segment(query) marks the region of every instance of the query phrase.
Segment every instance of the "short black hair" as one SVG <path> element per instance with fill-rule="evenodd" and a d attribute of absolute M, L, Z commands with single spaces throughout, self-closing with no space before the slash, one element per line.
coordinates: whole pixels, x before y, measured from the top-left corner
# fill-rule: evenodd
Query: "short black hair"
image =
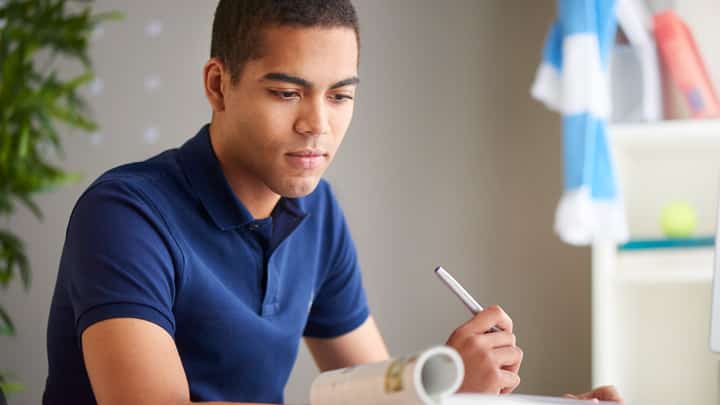
<path fill-rule="evenodd" d="M 275 26 L 318 27 L 328 28 L 345 27 L 354 29 L 359 50 L 359 28 L 357 15 L 351 0 L 220 0 L 215 11 L 213 25 L 210 57 L 219 59 L 229 71 L 233 83 L 237 82 L 247 61 L 252 59 L 261 57 L 262 39 L 261 35 L 264 28 Z"/>

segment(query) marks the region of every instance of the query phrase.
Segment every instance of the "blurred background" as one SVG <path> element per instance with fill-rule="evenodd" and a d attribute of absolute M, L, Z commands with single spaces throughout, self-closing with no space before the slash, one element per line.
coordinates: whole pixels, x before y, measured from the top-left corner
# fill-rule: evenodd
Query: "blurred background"
<path fill-rule="evenodd" d="M 433 277 L 432 268 L 443 264 L 485 305 L 500 304 L 514 320 L 518 344 L 525 351 L 519 393 L 556 395 L 589 390 L 592 383 L 592 271 L 590 247 L 575 247 L 562 243 L 553 231 L 555 209 L 563 189 L 561 119 L 528 94 L 541 57 L 544 38 L 555 16 L 554 0 L 355 0 L 361 26 L 361 79 L 353 122 L 335 163 L 327 174 L 343 206 L 358 249 L 371 308 L 393 355 L 408 354 L 445 341 L 453 329 L 470 317 L 466 309 Z M 26 241 L 33 274 L 32 287 L 26 291 L 18 282 L 0 292 L 0 303 L 17 323 L 15 337 L 0 337 L 0 369 L 12 372 L 25 389 L 11 396 L 10 404 L 40 404 L 47 368 L 45 336 L 48 312 L 69 214 L 80 193 L 100 174 L 118 164 L 145 159 L 166 149 L 179 146 L 211 118 L 202 88 L 202 67 L 208 58 L 214 1 L 176 0 L 97 0 L 94 11 L 120 10 L 126 18 L 102 24 L 92 35 L 90 54 L 96 78 L 81 89 L 100 128 L 90 134 L 67 130 L 61 135 L 67 153 L 62 166 L 83 176 L 80 181 L 36 197 L 45 219 L 40 222 L 25 208 L 19 208 L 6 225 Z M 684 0 L 684 6 L 716 84 L 720 65 L 720 49 L 708 45 L 706 38 L 719 38 L 720 30 L 709 18 L 718 8 L 713 0 Z M 287 390 L 287 403 L 303 403 L 317 370 L 303 346 Z"/>

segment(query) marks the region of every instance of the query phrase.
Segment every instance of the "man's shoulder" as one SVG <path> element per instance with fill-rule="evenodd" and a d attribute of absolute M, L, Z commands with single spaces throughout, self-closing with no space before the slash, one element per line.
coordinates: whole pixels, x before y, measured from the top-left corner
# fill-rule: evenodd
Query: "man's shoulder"
<path fill-rule="evenodd" d="M 146 160 L 128 163 L 120 165 L 108 170 L 102 174 L 91 184 L 90 188 L 98 184 L 108 182 L 119 182 L 128 184 L 132 184 L 138 187 L 144 187 L 151 183 L 156 183 L 166 181 L 173 177 L 180 176 L 180 169 L 177 163 L 177 149 L 170 149 Z"/>
<path fill-rule="evenodd" d="M 112 205 L 132 203 L 131 205 L 153 206 L 159 210 L 170 201 L 177 201 L 185 186 L 183 177 L 175 158 L 176 150 L 172 149 L 143 161 L 122 164 L 106 171 L 90 184 L 77 201 L 76 208 L 85 201 L 85 205 L 103 205 L 107 208 L 108 202 Z"/>

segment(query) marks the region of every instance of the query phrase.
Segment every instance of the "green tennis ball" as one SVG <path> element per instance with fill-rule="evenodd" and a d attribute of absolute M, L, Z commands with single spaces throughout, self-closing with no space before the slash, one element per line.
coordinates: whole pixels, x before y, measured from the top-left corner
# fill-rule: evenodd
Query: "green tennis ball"
<path fill-rule="evenodd" d="M 661 225 L 662 231 L 666 237 L 675 238 L 682 238 L 692 236 L 696 229 L 697 223 L 697 215 L 695 210 L 689 203 L 682 201 L 677 201 L 668 204 L 662 209 L 661 218 Z"/>

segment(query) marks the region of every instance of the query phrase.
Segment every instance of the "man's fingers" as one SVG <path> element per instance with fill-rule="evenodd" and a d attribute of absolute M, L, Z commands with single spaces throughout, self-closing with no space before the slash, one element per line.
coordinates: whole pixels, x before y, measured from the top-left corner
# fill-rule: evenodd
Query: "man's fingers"
<path fill-rule="evenodd" d="M 479 339 L 484 340 L 489 348 L 497 348 L 511 346 L 516 346 L 516 339 L 515 335 L 510 333 L 500 331 L 502 332 L 494 332 L 481 335 L 475 335 Z"/>
<path fill-rule="evenodd" d="M 516 339 L 514 335 L 506 332 L 492 332 L 494 333 L 478 334 L 467 336 L 464 341 L 460 342 L 462 347 L 470 352 L 485 351 L 503 347 L 511 347 L 515 345 Z"/>
<path fill-rule="evenodd" d="M 516 338 L 513 332 L 513 323 L 509 316 L 498 306 L 492 306 L 477 314 L 471 319 L 456 329 L 447 341 L 448 345 L 455 348 L 460 354 L 463 359 L 466 369 L 465 378 L 460 388 L 462 392 L 507 393 L 513 391 L 520 383 L 518 372 L 522 358 L 522 352 L 516 345 Z M 496 331 L 489 332 L 495 327 Z"/>
<path fill-rule="evenodd" d="M 519 365 L 522 360 L 523 353 L 519 348 L 510 346 L 498 348 L 493 351 L 498 365 L 505 370 L 511 372 L 515 372 L 518 370 L 512 370 L 511 367 L 519 367 Z"/>
<path fill-rule="evenodd" d="M 457 328 L 448 341 L 449 344 L 454 345 L 461 343 L 470 336 L 485 333 L 495 326 L 508 333 L 512 333 L 513 327 L 512 319 L 498 306 L 494 305 L 480 312 L 464 324 Z"/>
<path fill-rule="evenodd" d="M 511 333 L 513 332 L 513 321 L 509 316 L 500 306 L 496 305 L 492 305 L 476 315 L 476 319 L 479 315 L 487 313 L 492 319 L 490 327 L 489 329 L 495 326 L 504 331 Z"/>
<path fill-rule="evenodd" d="M 591 392 L 592 396 L 602 401 L 606 401 L 623 402 L 623 401 L 617 390 L 614 386 L 602 386 L 595 389 Z"/>
<path fill-rule="evenodd" d="M 565 398 L 579 400 L 591 400 L 596 403 L 599 402 L 598 399 L 592 397 L 590 392 L 576 395 L 569 394 L 565 394 L 561 397 Z"/>
<path fill-rule="evenodd" d="M 515 389 L 520 383 L 520 377 L 515 373 L 510 372 L 505 370 L 500 370 L 500 382 L 502 388 L 499 393 L 508 393 Z"/>
<path fill-rule="evenodd" d="M 515 384 L 510 386 L 507 386 L 501 389 L 500 394 L 508 394 L 513 392 L 519 385 L 521 381 L 520 377 L 519 376 L 516 372 L 510 372 L 514 377 L 512 378 L 515 382 Z M 508 372 L 510 371 L 503 370 L 504 372 Z"/>
<path fill-rule="evenodd" d="M 515 346 L 513 347 L 508 347 L 507 349 L 513 351 L 512 355 L 513 357 L 509 363 L 510 364 L 504 364 L 502 368 L 506 370 L 514 373 L 518 373 L 522 363 L 524 355 L 523 351 L 519 347 Z"/>
<path fill-rule="evenodd" d="M 586 400 L 596 399 L 597 400 L 594 396 L 592 392 L 587 392 L 585 393 L 579 394 L 577 395 L 577 399 Z"/>
<path fill-rule="evenodd" d="M 593 400 L 594 402 L 603 401 L 609 401 L 622 403 L 623 401 L 617 390 L 614 386 L 603 386 L 596 388 L 592 391 L 576 395 L 568 394 L 563 395 L 563 397 L 575 399 L 586 400 Z"/>

